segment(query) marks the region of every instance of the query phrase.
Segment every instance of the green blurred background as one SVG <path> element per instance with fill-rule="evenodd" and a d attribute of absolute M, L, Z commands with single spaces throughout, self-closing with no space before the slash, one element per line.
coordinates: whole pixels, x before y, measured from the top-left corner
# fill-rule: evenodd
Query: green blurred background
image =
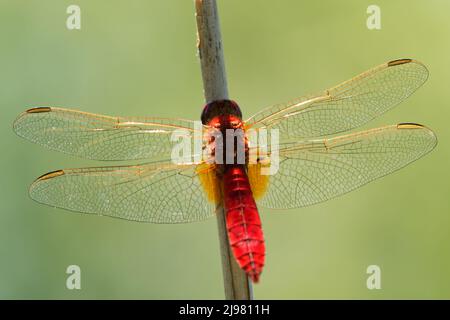
<path fill-rule="evenodd" d="M 154 1 L 142 0 L 124 1 L 0 0 L 0 84 L 2 167 L 0 197 L 0 298 L 69 298 L 147 298 L 151 299 L 178 298 L 224 298 L 216 221 L 179 225 L 157 225 L 128 222 L 105 217 L 85 216 L 37 204 L 27 196 L 27 187 L 34 178 L 51 170 L 97 164 L 50 151 L 20 139 L 12 131 L 12 122 L 20 112 L 32 106 L 61 106 L 110 115 L 130 115 L 199 118 L 203 103 L 202 84 L 196 50 L 196 31 L 193 1 L 185 0 Z M 408 57 L 420 60 L 428 66 L 431 76 L 423 88 L 395 109 L 372 123 L 368 127 L 401 122 L 417 122 L 432 127 L 440 141 L 435 151 L 407 168 L 339 198 L 316 206 L 280 213 L 265 209 L 261 210 L 267 246 L 267 260 L 261 283 L 253 287 L 256 299 L 353 298 L 450 298 L 450 176 L 449 119 L 450 51 L 450 1 L 437 1 L 299 1 L 221 0 L 219 4 L 230 92 L 247 117 L 268 105 L 327 88 L 388 60 Z M 82 271 L 82 290 L 66 290 L 66 266 L 78 264 Z M 80 31 L 66 29 L 66 9 L 71 3 L 81 6 L 82 27 Z M 382 290 L 366 289 L 366 267 L 372 264 L 380 265 L 382 273 Z M 366 9 L 371 3 L 381 6 L 382 30 L 368 30 Z"/>

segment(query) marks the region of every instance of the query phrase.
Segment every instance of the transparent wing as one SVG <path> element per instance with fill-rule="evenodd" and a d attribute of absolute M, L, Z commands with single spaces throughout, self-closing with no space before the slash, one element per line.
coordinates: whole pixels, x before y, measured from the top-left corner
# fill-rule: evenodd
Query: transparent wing
<path fill-rule="evenodd" d="M 100 160 L 127 160 L 146 159 L 154 157 L 169 158 L 173 145 L 171 141 L 172 133 L 176 130 L 180 130 L 189 134 L 201 134 L 201 127 L 196 129 L 194 121 L 179 119 L 112 117 L 53 107 L 37 107 L 29 110 L 20 115 L 14 123 L 14 130 L 20 136 L 33 142 L 51 149 L 89 159 Z"/>
<path fill-rule="evenodd" d="M 202 188 L 199 176 L 205 172 L 200 173 L 195 165 L 176 165 L 169 163 L 156 162 L 142 165 L 130 166 L 117 166 L 61 170 L 49 173 L 38 178 L 30 187 L 30 196 L 36 201 L 52 206 L 84 213 L 103 215 L 135 221 L 158 223 L 181 223 L 199 221 L 214 215 L 215 205 L 208 201 L 207 197 Z"/>
<path fill-rule="evenodd" d="M 357 76 L 316 96 L 301 98 L 286 104 L 273 106 L 263 110 L 247 120 L 247 126 L 254 128 L 279 128 L 281 137 L 291 137 L 310 138 L 323 136 L 345 131 L 361 126 L 390 109 L 408 97 L 424 83 L 429 75 L 425 66 L 419 62 L 409 59 L 400 59 L 383 64 Z"/>
<path fill-rule="evenodd" d="M 423 126 L 415 124 L 399 124 L 328 139 L 312 140 L 288 144 L 280 147 L 280 159 L 278 172 L 274 175 L 269 176 L 269 182 L 265 197 L 259 202 L 264 206 L 274 208 L 292 208 L 306 206 L 321 202 L 346 193 L 363 185 L 373 180 L 393 172 L 422 157 L 433 149 L 438 141 L 432 131 Z"/>

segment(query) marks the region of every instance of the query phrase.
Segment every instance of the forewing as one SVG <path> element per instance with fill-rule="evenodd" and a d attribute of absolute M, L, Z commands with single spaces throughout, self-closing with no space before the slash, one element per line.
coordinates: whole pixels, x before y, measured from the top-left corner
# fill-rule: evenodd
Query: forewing
<path fill-rule="evenodd" d="M 157 162 L 142 165 L 130 166 L 117 166 L 61 170 L 49 173 L 37 179 L 30 187 L 30 196 L 36 201 L 52 206 L 79 212 L 99 215 L 103 215 L 130 220 L 157 223 L 179 223 L 199 221 L 214 215 L 215 205 L 207 200 L 207 196 L 203 191 L 196 165 L 177 165 Z"/>
<path fill-rule="evenodd" d="M 190 136 L 201 135 L 201 124 L 199 130 L 195 126 L 194 121 L 178 119 L 119 117 L 112 117 L 59 108 L 41 107 L 28 110 L 19 116 L 14 123 L 14 130 L 21 137 L 48 148 L 84 158 L 98 160 L 131 160 L 155 158 L 169 158 L 174 144 L 170 139 L 175 130 L 178 130 L 177 138 L 184 134 Z"/>
<path fill-rule="evenodd" d="M 437 140 L 433 132 L 424 126 L 413 124 L 399 124 L 328 139 L 311 140 L 280 146 L 280 159 L 278 172 L 274 175 L 269 176 L 268 190 L 260 202 L 264 206 L 272 208 L 291 208 L 307 206 L 327 200 L 346 193 L 359 187 L 373 180 L 393 172 L 420 158 L 429 152 L 435 147 Z"/>
<path fill-rule="evenodd" d="M 409 59 L 402 59 L 385 63 L 323 92 L 317 96 L 300 98 L 292 102 L 267 108 L 246 121 L 248 128 L 279 128 L 281 138 L 289 137 L 310 138 L 324 136 L 346 131 L 363 125 L 387 111 L 408 97 L 424 83 L 429 75 L 425 66 L 419 62 Z"/>

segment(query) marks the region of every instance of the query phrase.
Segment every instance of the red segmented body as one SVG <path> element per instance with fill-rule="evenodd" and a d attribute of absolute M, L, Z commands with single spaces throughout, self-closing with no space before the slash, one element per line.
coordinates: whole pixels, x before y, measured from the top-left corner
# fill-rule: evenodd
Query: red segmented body
<path fill-rule="evenodd" d="M 222 179 L 223 187 L 223 203 L 226 215 L 226 220 L 229 242 L 236 260 L 240 266 L 254 282 L 258 281 L 264 265 L 265 255 L 265 246 L 263 233 L 260 219 L 247 174 L 246 165 L 242 164 L 237 164 L 237 149 L 233 149 L 229 150 L 225 147 L 228 141 L 224 140 L 223 164 L 219 164 L 217 172 L 219 179 Z M 241 112 L 238 106 L 235 102 L 227 100 L 213 101 L 205 107 L 202 116 L 202 122 L 213 128 L 220 130 L 224 138 L 226 136 L 225 131 L 228 129 L 240 129 L 244 131 Z M 227 152 L 234 152 L 234 162 L 230 164 L 225 161 Z M 246 154 L 244 163 L 248 164 L 247 145 L 247 141 L 241 141 L 245 146 Z M 209 143 L 214 143 L 211 139 Z"/>
<path fill-rule="evenodd" d="M 226 218 L 229 241 L 235 257 L 240 266 L 249 276 L 255 282 L 257 282 L 264 266 L 265 250 L 264 237 L 257 207 L 251 190 L 247 174 L 243 165 L 237 165 L 226 168 L 223 176 L 224 190 L 224 204 L 226 212 Z"/>

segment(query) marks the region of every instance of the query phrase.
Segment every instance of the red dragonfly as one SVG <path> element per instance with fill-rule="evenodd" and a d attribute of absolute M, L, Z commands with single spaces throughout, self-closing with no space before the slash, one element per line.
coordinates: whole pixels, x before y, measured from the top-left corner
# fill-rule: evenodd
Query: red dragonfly
<path fill-rule="evenodd" d="M 258 281 L 264 265 L 265 253 L 264 239 L 256 202 L 263 207 L 285 209 L 307 206 L 336 197 L 397 170 L 430 152 L 437 143 L 436 135 L 422 124 L 404 123 L 338 136 L 333 135 L 363 125 L 387 111 L 408 97 L 426 81 L 429 72 L 422 63 L 409 59 L 400 59 L 385 63 L 314 96 L 299 98 L 291 102 L 266 108 L 243 122 L 238 104 L 231 100 L 215 101 L 206 105 L 202 114 L 202 124 L 199 129 L 193 121 L 181 119 L 122 117 L 112 117 L 53 107 L 40 107 L 29 109 L 18 117 L 14 124 L 14 130 L 20 136 L 51 149 L 88 159 L 121 161 L 149 159 L 145 163 L 126 165 L 57 170 L 41 176 L 32 183 L 29 191 L 32 199 L 48 205 L 84 213 L 103 215 L 135 221 L 158 223 L 183 223 L 199 221 L 213 216 L 217 205 L 223 205 L 225 209 L 229 241 L 238 264 L 254 282 Z M 182 129 L 193 135 L 202 135 L 214 129 L 222 131 L 239 128 L 245 132 L 278 129 L 279 135 L 278 154 L 279 158 L 278 171 L 275 175 L 262 175 L 261 170 L 270 164 L 271 149 L 253 163 L 247 161 L 252 150 L 246 136 L 242 137 L 245 148 L 245 163 L 215 163 L 202 158 L 198 161 L 175 163 L 169 160 L 173 147 L 171 137 L 175 130 Z M 204 139 L 203 148 L 211 147 L 214 139 Z"/>

